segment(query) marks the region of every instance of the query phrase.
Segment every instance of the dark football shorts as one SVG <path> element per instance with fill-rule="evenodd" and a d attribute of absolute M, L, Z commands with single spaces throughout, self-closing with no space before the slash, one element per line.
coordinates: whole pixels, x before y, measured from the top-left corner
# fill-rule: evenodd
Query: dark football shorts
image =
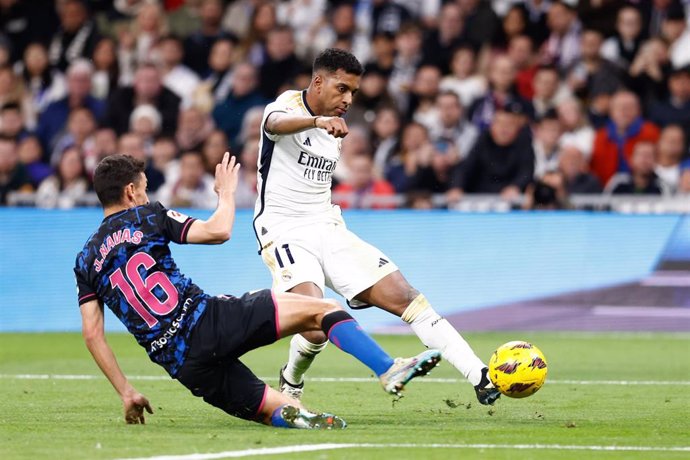
<path fill-rule="evenodd" d="M 277 313 L 271 290 L 262 290 L 252 293 L 248 293 L 239 298 L 231 296 L 213 297 L 207 301 L 205 313 L 195 326 L 190 338 L 188 354 L 176 378 L 196 396 L 201 397 L 208 403 L 221 409 L 231 415 L 253 421 L 262 407 L 267 389 L 266 384 L 256 377 L 238 358 L 250 350 L 273 343 L 280 338 Z"/>

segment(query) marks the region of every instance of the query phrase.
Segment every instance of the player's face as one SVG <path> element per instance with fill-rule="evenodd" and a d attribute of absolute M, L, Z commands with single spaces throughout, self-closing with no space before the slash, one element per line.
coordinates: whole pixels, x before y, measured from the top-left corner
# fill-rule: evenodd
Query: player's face
<path fill-rule="evenodd" d="M 360 76 L 347 73 L 340 69 L 334 73 L 326 73 L 318 75 L 315 82 L 321 108 L 321 115 L 330 116 L 343 116 L 352 104 L 353 98 L 359 89 L 360 80 Z"/>

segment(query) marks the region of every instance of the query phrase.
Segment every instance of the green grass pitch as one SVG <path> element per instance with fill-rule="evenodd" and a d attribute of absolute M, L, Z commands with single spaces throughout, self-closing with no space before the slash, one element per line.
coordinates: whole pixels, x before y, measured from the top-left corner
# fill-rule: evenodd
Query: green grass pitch
<path fill-rule="evenodd" d="M 337 381 L 338 378 L 371 377 L 371 371 L 330 345 L 311 369 L 310 377 L 331 378 L 335 381 L 307 381 L 305 405 L 340 414 L 350 425 L 341 432 L 311 432 L 275 429 L 231 418 L 188 393 L 178 382 L 164 379 L 162 369 L 150 362 L 143 351 L 128 334 L 109 334 L 109 340 L 124 370 L 139 391 L 148 396 L 155 410 L 144 426 L 128 426 L 123 422 L 120 401 L 85 349 L 79 334 L 0 334 L 0 459 L 65 458 L 126 458 L 230 452 L 227 456 L 249 449 L 326 444 L 355 444 L 346 448 L 274 454 L 252 458 L 448 459 L 455 458 L 528 459 L 532 458 L 565 459 L 599 458 L 610 459 L 690 458 L 690 334 L 498 333 L 468 334 L 466 338 L 486 361 L 497 344 L 516 339 L 532 341 L 544 351 L 549 365 L 549 378 L 540 392 L 524 400 L 501 399 L 493 409 L 477 404 L 471 386 L 465 382 L 440 380 L 461 377 L 445 362 L 429 376 L 436 381 L 412 381 L 404 398 L 395 404 L 375 381 Z M 277 370 L 285 359 L 288 341 L 249 353 L 244 360 L 257 374 L 275 386 Z M 415 336 L 378 336 L 380 343 L 393 355 L 413 355 L 422 349 Z M 629 447 L 651 450 L 604 450 Z M 570 446 L 593 446 L 591 450 L 579 450 Z M 40 375 L 59 375 L 63 378 L 36 378 Z"/>

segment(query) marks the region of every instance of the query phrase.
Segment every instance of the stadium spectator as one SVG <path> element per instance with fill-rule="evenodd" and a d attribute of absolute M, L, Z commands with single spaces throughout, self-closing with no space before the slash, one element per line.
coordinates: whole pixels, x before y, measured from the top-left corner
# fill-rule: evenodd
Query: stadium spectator
<path fill-rule="evenodd" d="M 272 99 L 277 97 L 279 89 L 287 82 L 294 78 L 300 70 L 302 66 L 295 54 L 295 47 L 292 29 L 286 26 L 280 26 L 271 30 L 267 35 L 265 49 L 265 57 L 259 69 L 260 81 L 258 90 L 265 99 Z"/>
<path fill-rule="evenodd" d="M 224 101 L 227 97 L 231 89 L 233 72 L 235 48 L 236 43 L 232 39 L 226 38 L 222 38 L 215 41 L 211 49 L 208 65 L 210 70 L 209 74 L 200 86 L 200 91 L 208 93 L 208 98 L 212 100 L 211 106 Z"/>
<path fill-rule="evenodd" d="M 18 157 L 19 161 L 24 167 L 28 175 L 32 186 L 36 188 L 44 179 L 52 174 L 52 170 L 49 165 L 42 161 L 43 153 L 40 142 L 36 136 L 30 135 L 22 140 L 18 145 Z"/>
<path fill-rule="evenodd" d="M 400 144 L 396 152 L 390 158 L 386 166 L 385 179 L 393 186 L 397 193 L 407 193 L 421 190 L 436 193 L 444 192 L 447 187 L 447 182 L 441 182 L 445 178 L 440 178 L 434 168 L 435 162 L 435 157 L 443 154 L 436 151 L 429 138 L 427 128 L 416 122 L 412 122 L 403 127 Z"/>
<path fill-rule="evenodd" d="M 686 20 L 685 12 L 682 7 L 675 7 L 670 9 L 662 24 L 662 36 L 670 43 L 669 50 L 672 65 L 677 68 L 690 65 L 690 55 L 687 51 L 690 47 L 690 27 Z"/>
<path fill-rule="evenodd" d="M 393 203 L 380 203 L 375 199 L 383 197 L 391 197 L 395 194 L 395 190 L 391 184 L 384 180 L 376 178 L 373 173 L 373 162 L 370 156 L 366 155 L 358 155 L 350 160 L 350 173 L 347 180 L 337 185 L 333 191 L 336 196 L 341 195 L 341 199 L 336 199 L 335 203 L 339 205 L 342 209 L 354 208 L 355 209 L 391 209 L 395 207 Z"/>
<path fill-rule="evenodd" d="M 663 127 L 672 124 L 678 124 L 684 126 L 686 139 L 690 139 L 690 64 L 685 67 L 674 69 L 668 79 L 668 97 L 655 101 L 650 108 L 649 113 L 649 119 Z"/>
<path fill-rule="evenodd" d="M 442 158 L 447 162 L 446 169 L 454 167 L 459 161 L 467 156 L 474 146 L 479 134 L 479 130 L 464 117 L 464 110 L 459 98 L 456 93 L 449 91 L 444 91 L 437 96 L 435 104 L 438 114 L 438 122 L 433 124 L 429 131 L 431 141 L 435 144 L 436 150 L 443 154 Z"/>
<path fill-rule="evenodd" d="M 401 123 L 400 116 L 394 106 L 382 106 L 377 109 L 370 136 L 370 143 L 374 152 L 373 157 L 374 167 L 378 175 L 383 176 L 387 162 L 398 142 L 399 135 L 401 128 Z"/>
<path fill-rule="evenodd" d="M 244 143 L 252 139 L 259 139 L 262 135 L 262 122 L 264 106 L 256 106 L 247 111 L 243 118 L 240 133 L 235 143 L 230 144 L 232 148 L 241 152 L 244 148 Z"/>
<path fill-rule="evenodd" d="M 499 21 L 497 16 L 487 1 L 481 0 L 457 0 L 456 2 L 461 8 L 461 12 L 464 22 L 464 34 L 467 40 L 477 49 L 487 43 L 490 43 L 496 31 L 499 27 Z"/>
<path fill-rule="evenodd" d="M 158 137 L 154 142 L 151 151 L 151 160 L 153 168 L 162 173 L 165 177 L 165 182 L 168 183 L 176 181 L 179 176 L 179 163 L 177 159 L 178 153 L 178 148 L 173 138 L 162 136 L 164 137 Z"/>
<path fill-rule="evenodd" d="M 15 139 L 18 142 L 27 137 L 29 133 L 27 129 L 25 128 L 20 105 L 13 102 L 11 102 L 0 106 L 0 135 L 11 137 Z"/>
<path fill-rule="evenodd" d="M 618 11 L 616 23 L 616 34 L 608 39 L 602 44 L 601 51 L 602 58 L 614 63 L 627 71 L 639 51 L 642 44 L 643 36 L 643 27 L 642 18 L 640 12 L 636 7 L 630 6 L 625 6 Z"/>
<path fill-rule="evenodd" d="M 360 81 L 360 90 L 355 96 L 352 104 L 347 113 L 346 119 L 349 125 L 371 125 L 375 118 L 376 114 L 376 109 L 381 106 L 390 106 L 395 104 L 387 89 L 387 77 L 385 71 L 376 64 L 371 63 L 364 66 L 365 70 Z"/>
<path fill-rule="evenodd" d="M 366 127 L 362 126 L 350 126 L 348 135 L 342 139 L 340 153 L 340 159 L 337 166 L 333 172 L 332 178 L 334 184 L 331 188 L 340 183 L 348 180 L 350 173 L 349 165 L 352 159 L 359 155 L 371 155 L 371 146 L 368 141 L 368 135 Z"/>
<path fill-rule="evenodd" d="M 529 12 L 524 4 L 519 3 L 511 6 L 501 20 L 501 25 L 497 30 L 493 38 L 492 45 L 495 50 L 500 53 L 506 53 L 510 43 L 515 37 L 524 36 L 528 33 L 527 27 L 529 23 Z"/>
<path fill-rule="evenodd" d="M 117 52 L 117 44 L 112 38 L 104 37 L 97 42 L 94 48 L 92 59 L 94 70 L 92 78 L 92 95 L 97 98 L 105 100 L 112 94 L 119 84 L 131 84 L 132 79 L 133 69 L 125 67 L 121 70 Z"/>
<path fill-rule="evenodd" d="M 403 25 L 412 22 L 412 17 L 408 9 L 404 6 L 392 0 L 375 0 L 371 3 L 370 18 L 369 16 L 371 26 L 370 31 L 370 36 L 382 33 L 395 33 L 401 29 Z"/>
<path fill-rule="evenodd" d="M 485 77 L 477 72 L 476 58 L 476 54 L 473 48 L 465 45 L 457 48 L 453 51 L 450 65 L 451 73 L 442 78 L 440 85 L 440 90 L 449 90 L 455 92 L 460 98 L 463 107 L 470 107 L 475 100 L 483 96 L 487 89 L 487 81 Z"/>
<path fill-rule="evenodd" d="M 173 135 L 176 129 L 180 103 L 180 98 L 162 85 L 160 72 L 154 64 L 142 64 L 135 73 L 133 85 L 119 88 L 114 92 L 108 102 L 108 108 L 105 119 L 105 124 L 113 128 L 120 135 L 128 131 L 131 115 L 135 108 L 141 105 L 150 104 L 156 107 L 162 118 L 161 132 L 166 135 Z"/>
<path fill-rule="evenodd" d="M 86 0 L 64 0 L 58 11 L 60 18 L 60 27 L 54 36 L 50 44 L 49 51 L 50 62 L 52 66 L 64 72 L 72 63 L 81 58 L 90 58 L 99 36 L 95 22 L 90 17 Z"/>
<path fill-rule="evenodd" d="M 179 0 L 176 2 L 167 2 L 168 4 L 173 3 L 177 3 L 176 7 L 172 8 L 168 7 L 167 17 L 169 30 L 170 33 L 179 37 L 187 37 L 199 30 L 201 23 L 200 7 L 202 2 L 198 0 Z"/>
<path fill-rule="evenodd" d="M 147 104 L 143 104 L 134 109 L 130 117 L 129 131 L 137 134 L 143 139 L 147 149 L 148 150 L 153 143 L 155 137 L 160 133 L 162 121 L 161 115 L 153 105 Z"/>
<path fill-rule="evenodd" d="M 331 7 L 324 19 L 318 19 L 306 27 L 306 33 L 312 35 L 311 41 L 305 44 L 303 55 L 310 61 L 322 50 L 332 46 L 339 40 L 348 40 L 352 51 L 362 63 L 369 59 L 372 41 L 362 28 L 357 26 L 355 4 L 348 2 L 341 2 Z M 317 4 L 320 2 L 309 2 Z M 298 34 L 299 29 L 295 29 Z"/>
<path fill-rule="evenodd" d="M 179 176 L 175 182 L 166 182 L 157 193 L 158 200 L 165 206 L 170 207 L 214 209 L 218 199 L 214 189 L 214 178 L 204 170 L 204 159 L 198 151 L 187 151 L 182 153 L 179 159 Z"/>
<path fill-rule="evenodd" d="M 580 44 L 581 24 L 573 7 L 564 0 L 555 0 L 547 13 L 547 23 L 550 33 L 548 38 L 542 47 L 540 55 L 542 63 L 556 66 L 559 70 L 564 71 L 575 62 L 580 55 Z"/>
<path fill-rule="evenodd" d="M 441 76 L 440 70 L 436 67 L 431 65 L 421 65 L 416 73 L 410 93 L 410 98 L 408 112 L 406 118 L 421 123 L 429 129 L 438 121 L 438 112 L 435 106 L 435 101 L 439 91 Z"/>
<path fill-rule="evenodd" d="M 643 106 L 647 107 L 657 99 L 663 99 L 667 93 L 667 81 L 672 69 L 669 56 L 667 43 L 661 38 L 656 37 L 649 40 L 644 43 L 628 71 L 630 89 L 634 91 L 640 98 L 643 103 Z"/>
<path fill-rule="evenodd" d="M 556 112 L 552 109 L 545 113 L 535 124 L 532 145 L 535 156 L 534 167 L 534 177 L 538 179 L 543 177 L 547 173 L 557 170 L 559 161 L 559 139 L 562 133 L 562 127 Z"/>
<path fill-rule="evenodd" d="M 145 162 L 146 166 L 144 171 L 147 179 L 147 187 L 150 192 L 156 192 L 165 182 L 165 177 L 162 171 L 155 168 L 150 158 L 150 152 L 146 152 L 146 147 L 143 139 L 138 135 L 134 133 L 126 133 L 119 137 L 117 153 L 131 156 L 137 160 Z"/>
<path fill-rule="evenodd" d="M 55 172 L 41 183 L 36 192 L 36 206 L 42 208 L 57 208 L 66 209 L 75 207 L 79 199 L 84 196 L 89 187 L 89 184 L 84 163 L 84 158 L 78 146 L 72 146 L 67 148 L 59 154 L 59 160 L 55 168 Z"/>
<path fill-rule="evenodd" d="M 470 109 L 470 118 L 475 125 L 482 131 L 487 129 L 491 124 L 493 120 L 495 112 L 509 106 L 521 105 L 521 113 L 531 119 L 533 110 L 527 101 L 525 101 L 515 92 L 515 81 L 516 73 L 515 66 L 508 56 L 501 55 L 494 58 L 489 65 L 489 90 L 481 99 L 477 99 Z"/>
<path fill-rule="evenodd" d="M 14 103 L 23 104 L 25 100 L 24 92 L 21 83 L 12 70 L 8 65 L 0 66 L 0 106 L 10 103 Z"/>
<path fill-rule="evenodd" d="M 629 172 L 632 155 L 635 144 L 642 141 L 656 143 L 659 136 L 659 130 L 657 126 L 643 119 L 638 98 L 634 93 L 623 90 L 613 95 L 610 106 L 610 115 L 607 124 L 596 132 L 590 166 L 592 171 L 598 178 L 602 184 L 607 184 L 613 175 L 620 172 Z"/>
<path fill-rule="evenodd" d="M 579 194 L 598 194 L 602 192 L 602 187 L 597 178 L 586 171 L 587 165 L 587 161 L 585 156 L 575 145 L 566 145 L 560 148 L 559 156 L 558 169 L 563 178 L 565 187 L 568 195 Z"/>
<path fill-rule="evenodd" d="M 97 163 L 107 156 L 116 154 L 118 149 L 118 140 L 116 134 L 112 128 L 102 127 L 95 132 L 94 141 L 91 154 L 85 158 L 85 164 L 88 175 L 92 178 Z"/>
<path fill-rule="evenodd" d="M 0 3 L 0 26 L 2 41 L 6 41 L 12 46 L 6 45 L 2 46 L 7 54 L 1 65 L 13 64 L 19 61 L 23 55 L 27 46 L 33 41 L 48 42 L 56 27 L 56 20 L 54 2 L 50 0 L 5 0 Z M 31 14 L 40 10 L 42 14 Z"/>
<path fill-rule="evenodd" d="M 551 6 L 551 0 L 524 0 L 522 3 L 528 11 L 528 17 L 529 23 L 527 29 L 527 33 L 533 41 L 535 48 L 539 48 L 549 36 L 549 30 L 547 24 L 547 15 L 548 11 Z"/>
<path fill-rule="evenodd" d="M 657 144 L 657 155 L 656 159 L 655 172 L 661 181 L 664 189 L 674 193 L 678 188 L 681 170 L 681 164 L 684 156 L 686 143 L 684 131 L 680 125 L 669 125 L 662 129 L 659 140 Z"/>
<path fill-rule="evenodd" d="M 70 66 L 67 72 L 67 94 L 63 98 L 51 103 L 39 117 L 36 133 L 40 138 L 46 155 L 50 155 L 56 144 L 57 138 L 64 128 L 72 110 L 79 108 L 87 108 L 98 123 L 103 118 L 106 108 L 105 102 L 96 98 L 91 95 L 93 68 L 87 60 L 76 60 Z M 50 160 L 46 156 L 45 160 Z"/>
<path fill-rule="evenodd" d="M 142 64 L 151 62 L 152 53 L 155 45 L 160 37 L 166 35 L 168 30 L 167 23 L 164 12 L 158 2 L 143 2 L 140 6 L 136 13 L 136 19 L 129 23 L 129 27 L 123 27 L 118 30 L 118 41 L 120 45 L 118 52 L 121 65 L 130 68 L 134 68 Z"/>
<path fill-rule="evenodd" d="M 207 173 L 211 174 L 215 172 L 215 165 L 219 164 L 218 158 L 222 160 L 224 153 L 230 151 L 227 137 L 223 131 L 216 129 L 211 132 L 206 138 L 203 144 L 201 151 L 204 158 L 205 169 Z M 247 160 L 242 157 L 240 159 L 244 169 L 246 169 L 247 164 Z"/>
<path fill-rule="evenodd" d="M 537 70 L 534 76 L 533 85 L 534 94 L 531 101 L 536 119 L 542 117 L 548 112 L 555 109 L 563 99 L 571 95 L 569 91 L 560 81 L 558 72 L 556 68 L 551 66 L 540 66 Z"/>
<path fill-rule="evenodd" d="M 566 70 L 566 81 L 570 89 L 575 95 L 584 100 L 593 98 L 602 94 L 611 94 L 622 87 L 622 76 L 620 70 L 612 63 L 604 59 L 600 52 L 604 37 L 600 32 L 589 29 L 583 32 L 580 42 L 581 56 L 575 59 Z"/>
<path fill-rule="evenodd" d="M 202 0 L 199 8 L 200 26 L 197 30 L 189 35 L 184 42 L 184 64 L 195 72 L 198 76 L 205 77 L 209 72 L 208 61 L 212 46 L 218 39 L 227 38 L 234 39 L 233 35 L 223 30 L 221 24 L 223 13 L 223 3 L 219 0 Z"/>
<path fill-rule="evenodd" d="M 259 147 L 259 138 L 255 137 L 247 140 L 241 153 L 241 168 L 239 174 L 237 186 L 235 193 L 236 208 L 253 209 L 256 203 L 257 197 L 257 175 Z"/>
<path fill-rule="evenodd" d="M 664 192 L 662 188 L 662 184 L 654 170 L 656 153 L 656 147 L 654 143 L 646 141 L 642 141 L 635 144 L 630 162 L 630 169 L 626 172 L 618 173 L 612 177 L 606 185 L 605 189 L 605 193 L 618 194 L 625 194 L 660 195 Z"/>
<path fill-rule="evenodd" d="M 51 166 L 56 167 L 60 160 L 62 154 L 68 147 L 77 147 L 81 155 L 84 151 L 91 150 L 94 142 L 94 136 L 97 126 L 97 124 L 91 111 L 84 107 L 77 107 L 70 112 L 67 122 L 65 131 L 56 137 L 55 144 L 50 155 L 50 162 Z"/>
<path fill-rule="evenodd" d="M 685 167 L 681 169 L 681 175 L 677 192 L 678 195 L 685 196 L 690 195 L 690 167 Z"/>
<path fill-rule="evenodd" d="M 29 192 L 33 191 L 33 187 L 31 183 L 31 179 L 24 165 L 20 163 L 17 151 L 17 144 L 15 140 L 11 138 L 0 136 L 0 204 L 4 205 L 7 204 L 7 195 L 11 192 Z"/>
<path fill-rule="evenodd" d="M 35 129 L 39 114 L 45 110 L 48 105 L 64 96 L 65 88 L 65 82 L 62 74 L 52 69 L 49 64 L 47 48 L 41 43 L 31 43 L 24 50 L 23 60 L 19 63 L 21 78 L 30 104 L 26 104 L 25 118 L 28 128 Z"/>
<path fill-rule="evenodd" d="M 180 112 L 178 126 L 175 136 L 175 140 L 178 147 L 181 151 L 185 151 L 190 150 L 199 151 L 204 141 L 214 129 L 214 124 L 209 114 L 205 113 L 195 107 L 191 107 Z"/>
<path fill-rule="evenodd" d="M 662 35 L 662 25 L 668 14 L 683 8 L 680 0 L 651 0 L 644 2 L 638 2 L 638 5 L 642 12 L 643 26 L 643 32 L 645 36 L 653 37 Z"/>
<path fill-rule="evenodd" d="M 160 37 L 153 51 L 157 53 L 159 68 L 161 74 L 163 85 L 179 97 L 183 107 L 191 107 L 193 100 L 193 96 L 200 82 L 198 75 L 188 67 L 182 64 L 184 53 L 183 45 L 180 39 L 171 35 Z"/>
<path fill-rule="evenodd" d="M 372 37 L 371 50 L 371 55 L 368 62 L 371 63 L 375 63 L 378 67 L 384 71 L 387 77 L 392 73 L 395 60 L 395 37 L 390 34 L 379 34 Z"/>
<path fill-rule="evenodd" d="M 489 129 L 481 134 L 474 148 L 456 170 L 452 178 L 448 198 L 450 202 L 457 202 L 464 193 L 482 193 L 499 194 L 506 199 L 515 199 L 533 179 L 535 155 L 529 137 L 522 128 L 522 107 L 515 103 L 498 110 L 495 114 Z"/>
<path fill-rule="evenodd" d="M 525 100 L 531 100 L 534 96 L 533 79 L 539 67 L 536 62 L 536 56 L 534 52 L 533 40 L 528 35 L 521 35 L 512 38 L 508 46 L 507 53 L 508 57 L 512 60 L 516 70 L 515 83 L 516 92 Z"/>
<path fill-rule="evenodd" d="M 580 101 L 573 96 L 562 101 L 557 108 L 558 117 L 561 123 L 563 131 L 558 143 L 562 146 L 574 146 L 580 151 L 588 163 L 591 156 L 594 140 L 595 133 L 594 129 L 590 126 Z"/>
<path fill-rule="evenodd" d="M 445 4 L 442 8 L 438 23 L 438 28 L 429 32 L 422 45 L 423 65 L 430 65 L 439 68 L 442 74 L 449 74 L 449 64 L 452 59 L 452 54 L 454 49 L 466 42 L 467 38 L 463 35 L 463 31 L 467 26 L 464 22 L 462 7 L 454 2 L 450 2 Z"/>
<path fill-rule="evenodd" d="M 396 53 L 394 62 L 389 81 L 389 91 L 394 98 L 399 111 L 402 113 L 406 113 L 409 103 L 409 90 L 412 85 L 417 68 L 422 59 L 421 47 L 422 41 L 422 32 L 415 24 L 405 24 L 395 36 L 395 45 Z"/>
<path fill-rule="evenodd" d="M 269 32 L 277 26 L 276 13 L 275 4 L 267 2 L 261 2 L 256 5 L 252 14 L 248 31 L 240 41 L 238 50 L 241 59 L 246 61 L 257 67 L 263 63 L 265 49 L 264 45 Z"/>
<path fill-rule="evenodd" d="M 289 0 L 278 3 L 276 12 L 278 19 L 278 23 L 287 25 L 294 31 L 295 47 L 298 56 L 301 60 L 308 61 L 313 60 L 312 50 L 318 46 L 319 39 L 317 36 L 321 30 L 330 26 L 325 19 L 325 15 L 328 5 L 326 0 Z"/>
<path fill-rule="evenodd" d="M 559 171 L 549 171 L 540 178 L 526 187 L 524 195 L 524 200 L 520 208 L 527 210 L 557 210 L 569 208 L 568 197 L 569 199 L 563 176 Z"/>
<path fill-rule="evenodd" d="M 212 115 L 216 125 L 220 129 L 224 131 L 231 143 L 236 142 L 241 128 L 243 118 L 247 111 L 253 107 L 264 105 L 265 100 L 257 90 L 258 84 L 258 79 L 257 72 L 254 66 L 246 62 L 236 64 L 234 72 L 232 87 L 226 99 L 214 107 Z"/>

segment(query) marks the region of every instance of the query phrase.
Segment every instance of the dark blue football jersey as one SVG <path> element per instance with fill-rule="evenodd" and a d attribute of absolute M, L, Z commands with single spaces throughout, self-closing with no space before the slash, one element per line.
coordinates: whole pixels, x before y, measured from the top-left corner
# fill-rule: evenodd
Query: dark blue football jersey
<path fill-rule="evenodd" d="M 165 208 L 158 202 L 122 211 L 104 218 L 99 228 L 88 240 L 76 260 L 75 272 L 79 305 L 92 300 L 98 300 L 106 304 L 135 337 L 139 344 L 146 349 L 151 360 L 163 366 L 174 377 L 184 361 L 192 329 L 204 311 L 208 297 L 202 290 L 180 272 L 172 257 L 169 246 L 170 241 L 181 244 L 186 243 L 187 233 L 194 219 Z"/>

